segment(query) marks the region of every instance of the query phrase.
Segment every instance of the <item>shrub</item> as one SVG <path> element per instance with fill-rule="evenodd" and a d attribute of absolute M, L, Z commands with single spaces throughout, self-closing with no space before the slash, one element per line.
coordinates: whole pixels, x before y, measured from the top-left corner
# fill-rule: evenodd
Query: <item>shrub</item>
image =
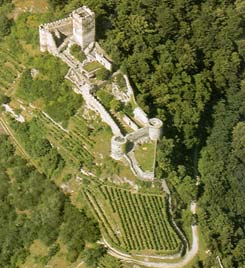
<path fill-rule="evenodd" d="M 132 103 L 128 103 L 122 106 L 124 107 L 122 108 L 124 113 L 131 117 L 133 117 L 133 108 L 131 104 Z"/>
<path fill-rule="evenodd" d="M 60 245 L 56 243 L 52 245 L 49 249 L 48 254 L 49 258 L 53 257 L 55 254 L 56 256 L 56 254 L 60 249 Z"/>
<path fill-rule="evenodd" d="M 68 261 L 72 263 L 76 261 L 78 257 L 79 253 L 78 254 L 77 250 L 73 250 L 75 249 L 68 251 L 67 256 L 66 256 Z"/>
<path fill-rule="evenodd" d="M 0 94 L 0 106 L 2 104 L 6 104 L 10 102 L 11 99 L 9 99 L 11 98 L 1 93 Z"/>
<path fill-rule="evenodd" d="M 113 96 L 107 92 L 103 90 L 98 90 L 96 94 L 97 94 L 98 97 L 102 103 L 105 107 L 105 108 L 110 109 L 110 105 L 113 99 Z"/>
<path fill-rule="evenodd" d="M 86 56 L 83 51 L 82 51 L 80 46 L 76 44 L 73 44 L 70 48 L 70 53 L 78 60 L 82 62 L 86 59 Z"/>
<path fill-rule="evenodd" d="M 11 21 L 5 16 L 6 15 L 1 13 L 0 16 L 0 40 L 4 37 L 10 33 Z"/>
<path fill-rule="evenodd" d="M 122 104 L 119 100 L 115 99 L 112 99 L 110 103 L 110 107 L 113 111 L 117 112 L 121 110 L 122 108 Z"/>
<path fill-rule="evenodd" d="M 97 72 L 96 70 L 96 78 L 100 80 L 106 80 L 108 79 L 110 75 L 110 71 L 108 71 L 108 70 L 104 68 L 100 68 Z"/>

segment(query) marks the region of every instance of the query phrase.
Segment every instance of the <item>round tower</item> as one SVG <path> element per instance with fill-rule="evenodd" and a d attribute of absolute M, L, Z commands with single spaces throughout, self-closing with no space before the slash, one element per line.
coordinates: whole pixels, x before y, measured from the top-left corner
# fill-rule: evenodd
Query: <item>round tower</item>
<path fill-rule="evenodd" d="M 122 158 L 126 151 L 126 147 L 127 139 L 125 137 L 121 136 L 113 136 L 111 140 L 111 157 L 116 160 L 120 160 Z"/>
<path fill-rule="evenodd" d="M 149 138 L 152 140 L 159 140 L 162 136 L 162 126 L 163 124 L 161 120 L 157 118 L 151 118 L 151 120 L 150 118 L 148 122 L 149 128 Z"/>

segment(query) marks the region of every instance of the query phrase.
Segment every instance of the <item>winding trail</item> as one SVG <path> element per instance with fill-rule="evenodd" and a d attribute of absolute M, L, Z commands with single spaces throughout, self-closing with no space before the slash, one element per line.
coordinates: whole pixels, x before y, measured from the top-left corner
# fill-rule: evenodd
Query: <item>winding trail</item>
<path fill-rule="evenodd" d="M 172 218 L 172 222 L 177 228 L 178 233 L 180 234 L 186 245 L 186 253 L 182 259 L 170 263 L 163 260 L 167 259 L 172 261 L 175 258 L 171 257 L 161 256 L 155 256 L 159 260 L 153 261 L 149 261 L 150 257 L 152 259 L 155 257 L 144 255 L 140 255 L 144 260 L 140 260 L 134 256 L 122 252 L 114 248 L 103 238 L 103 243 L 108 249 L 108 253 L 112 256 L 119 259 L 129 263 L 132 263 L 145 266 L 145 267 L 158 268 L 180 268 L 184 266 L 190 262 L 194 258 L 198 252 L 199 248 L 199 244 L 198 231 L 197 225 L 191 225 L 192 233 L 192 243 L 189 250 L 188 242 L 183 234 L 179 229 L 175 223 Z M 172 215 L 171 203 L 171 199 L 170 192 L 165 180 L 163 180 L 162 185 L 163 190 L 169 195 L 168 201 L 169 199 L 169 206 L 170 214 Z M 196 206 L 197 208 L 196 202 L 192 201 L 190 205 L 190 210 L 192 214 L 196 214 Z"/>
<path fill-rule="evenodd" d="M 192 229 L 192 235 L 193 239 L 191 248 L 183 258 L 179 261 L 175 263 L 169 263 L 161 261 L 160 262 L 144 261 L 139 260 L 128 254 L 123 253 L 117 250 L 111 246 L 110 245 L 105 239 L 103 241 L 106 247 L 108 247 L 108 253 L 112 256 L 116 258 L 120 259 L 129 263 L 134 263 L 136 264 L 154 268 L 179 268 L 189 263 L 195 256 L 198 252 L 199 247 L 199 243 L 197 227 L 196 225 L 191 227 Z"/>

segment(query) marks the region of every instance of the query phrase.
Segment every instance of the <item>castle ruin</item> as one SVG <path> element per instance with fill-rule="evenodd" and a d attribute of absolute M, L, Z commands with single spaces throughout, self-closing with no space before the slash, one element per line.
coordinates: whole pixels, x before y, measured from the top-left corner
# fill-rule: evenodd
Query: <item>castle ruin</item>
<path fill-rule="evenodd" d="M 103 65 L 107 70 L 112 71 L 112 62 L 103 50 L 95 40 L 95 14 L 88 7 L 84 6 L 73 11 L 67 18 L 45 24 L 39 25 L 40 50 L 43 52 L 48 52 L 66 62 L 70 68 L 66 76 L 74 85 L 74 92 L 82 95 L 88 107 L 98 113 L 103 121 L 110 126 L 113 134 L 111 141 L 111 157 L 116 160 L 126 161 L 135 175 L 144 180 L 154 180 L 154 166 L 152 171 L 144 171 L 139 165 L 134 154 L 134 147 L 140 144 L 151 141 L 156 143 L 162 137 L 162 121 L 156 118 L 149 119 L 144 111 L 136 103 L 133 90 L 126 75 L 123 76 L 127 90 L 126 93 L 115 91 L 119 100 L 122 96 L 122 102 L 127 102 L 134 101 L 133 117 L 131 118 L 124 114 L 123 120 L 132 130 L 129 134 L 123 135 L 119 127 L 110 114 L 100 102 L 95 93 L 96 89 L 90 79 L 94 75 L 85 70 L 84 64 L 92 61 L 96 61 Z M 86 56 L 85 62 L 80 62 L 70 54 L 69 49 L 73 44 L 78 44 Z"/>
<path fill-rule="evenodd" d="M 79 45 L 83 50 L 87 48 L 89 44 L 95 42 L 95 15 L 88 7 L 82 6 L 84 7 L 79 8 L 71 13 L 69 17 L 51 23 L 43 24 L 39 26 L 40 50 L 43 52 L 47 51 L 53 54 L 57 54 L 59 51 L 63 42 L 69 39 L 73 39 L 73 41 Z"/>

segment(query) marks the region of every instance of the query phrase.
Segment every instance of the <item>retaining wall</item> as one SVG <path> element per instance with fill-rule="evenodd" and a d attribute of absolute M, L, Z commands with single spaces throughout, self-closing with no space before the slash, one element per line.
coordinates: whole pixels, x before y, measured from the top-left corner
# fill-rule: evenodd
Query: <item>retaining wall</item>
<path fill-rule="evenodd" d="M 149 138 L 149 128 L 147 127 L 143 127 L 145 128 L 141 128 L 127 135 L 126 136 L 126 137 L 129 141 L 137 143 L 138 142 L 145 138 Z"/>

